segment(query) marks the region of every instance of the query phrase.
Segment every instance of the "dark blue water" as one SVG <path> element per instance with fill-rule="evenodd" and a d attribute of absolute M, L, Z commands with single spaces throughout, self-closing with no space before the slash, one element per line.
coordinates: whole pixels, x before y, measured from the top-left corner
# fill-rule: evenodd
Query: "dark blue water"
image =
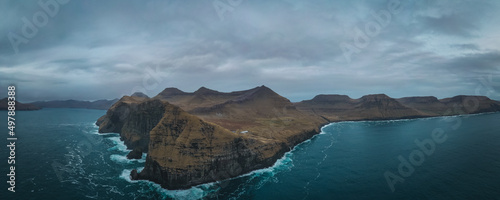
<path fill-rule="evenodd" d="M 18 112 L 16 118 L 16 129 L 18 138 L 16 152 L 16 191 L 14 195 L 7 191 L 7 176 L 3 175 L 1 199 L 194 199 L 198 198 L 213 199 L 477 199 L 499 199 L 500 192 L 500 113 L 423 119 L 370 122 L 345 122 L 331 124 L 323 128 L 323 133 L 301 144 L 270 168 L 264 169 L 230 180 L 194 187 L 188 190 L 171 191 L 163 189 L 148 181 L 130 181 L 128 175 L 131 169 L 143 167 L 145 159 L 133 160 L 125 160 L 127 151 L 117 134 L 98 135 L 94 121 L 106 111 L 79 109 L 44 109 L 39 111 Z M 413 157 L 419 166 L 412 165 L 413 173 L 403 177 L 398 171 L 399 162 L 398 156 L 410 161 L 412 152 L 421 151 L 414 141 L 434 141 L 433 151 L 429 155 L 422 153 L 422 157 Z M 4 131 L 1 153 L 2 157 L 0 173 L 7 174 L 7 131 Z M 395 182 L 393 192 L 383 174 L 388 172 L 400 177 L 405 182 Z M 433 132 L 441 133 L 442 144 L 431 139 Z M 0 123 L 0 130 L 6 130 L 7 123 Z M 6 112 L 0 110 L 0 116 L 7 116 Z"/>

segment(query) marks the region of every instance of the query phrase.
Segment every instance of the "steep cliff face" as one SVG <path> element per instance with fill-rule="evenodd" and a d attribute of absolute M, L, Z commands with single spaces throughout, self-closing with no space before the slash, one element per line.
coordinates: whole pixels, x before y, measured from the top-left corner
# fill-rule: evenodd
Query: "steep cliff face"
<path fill-rule="evenodd" d="M 272 165 L 276 159 L 283 155 L 288 147 L 278 141 L 269 140 L 231 132 L 217 125 L 202 120 L 190 114 L 175 106 L 169 105 L 166 109 L 163 117 L 156 127 L 150 133 L 150 139 L 148 155 L 146 161 L 145 168 L 138 174 L 132 173 L 133 179 L 146 179 L 156 182 L 169 189 L 181 189 L 200 184 L 234 177 L 253 170 Z"/>
<path fill-rule="evenodd" d="M 106 115 L 99 118 L 96 124 L 99 126 L 99 133 L 110 133 L 108 132 L 120 133 L 121 138 L 129 149 L 134 149 L 129 156 L 129 158 L 137 158 L 138 152 L 147 152 L 149 141 L 149 133 L 158 123 L 164 114 L 165 106 L 160 100 L 146 100 L 148 98 L 124 96 L 107 111 Z"/>

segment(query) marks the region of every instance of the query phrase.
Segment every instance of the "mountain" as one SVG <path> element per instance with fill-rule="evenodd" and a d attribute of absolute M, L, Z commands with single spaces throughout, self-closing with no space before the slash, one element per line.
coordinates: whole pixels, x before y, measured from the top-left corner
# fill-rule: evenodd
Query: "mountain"
<path fill-rule="evenodd" d="M 438 100 L 438 98 L 431 96 L 427 96 L 423 97 L 408 97 L 396 99 L 397 101 L 406 106 L 420 111 L 430 116 L 437 116 L 444 115 L 447 110 L 448 110 L 448 106 L 442 102 Z"/>
<path fill-rule="evenodd" d="M 210 107 L 215 105 L 220 104 L 237 97 L 238 96 L 245 92 L 245 91 L 234 92 L 230 93 L 226 93 L 220 92 L 203 87 L 200 87 L 196 92 L 190 93 L 184 92 L 176 88 L 167 88 L 153 98 L 158 99 L 165 100 L 173 104 L 178 106 L 187 111 L 203 107 Z"/>
<path fill-rule="evenodd" d="M 500 111 L 500 104 L 496 101 L 492 100 L 487 97 L 483 96 L 472 96 L 461 95 L 449 98 L 439 100 L 449 108 L 445 114 L 445 115 L 468 114 L 472 114 L 488 112 L 495 112 Z"/>
<path fill-rule="evenodd" d="M 439 100 L 435 97 L 408 97 L 397 99 L 400 102 L 406 106 L 419 110 L 431 116 L 457 115 L 464 114 L 471 114 L 489 112 L 495 112 L 500 111 L 500 103 L 483 96 L 472 96 L 460 95 L 451 98 L 439 99 Z"/>
<path fill-rule="evenodd" d="M 391 98 L 384 94 L 375 94 L 373 95 L 367 95 L 357 99 L 351 99 L 350 97 L 343 95 L 319 95 L 310 100 L 306 100 L 301 102 L 295 103 L 295 106 L 301 111 L 312 114 L 318 115 L 330 121 L 361 120 L 374 120 L 393 119 L 410 118 L 423 117 L 428 116 L 418 110 L 405 106 L 396 100 Z"/>
<path fill-rule="evenodd" d="M 170 88 L 165 89 L 170 92 L 169 95 L 165 95 L 165 90 L 153 98 L 164 100 L 181 108 L 191 114 L 193 114 L 207 121 L 218 124 L 232 131 L 245 130 L 255 128 L 261 129 L 258 124 L 269 124 L 260 119 L 276 118 L 283 122 L 288 117 L 292 117 L 297 118 L 296 121 L 311 121 L 313 117 L 315 121 L 325 121 L 316 116 L 312 116 L 299 112 L 289 100 L 281 96 L 266 86 L 260 86 L 247 90 L 230 92 L 226 93 L 208 89 L 203 87 L 192 93 L 177 92 L 181 90 Z M 171 91 L 175 91 L 176 95 L 172 95 Z M 282 124 L 277 124 L 277 126 L 282 126 Z M 255 130 L 258 132 L 263 130 Z"/>
<path fill-rule="evenodd" d="M 136 92 L 131 95 L 132 97 L 136 97 L 149 98 L 147 95 L 141 92 Z"/>
<path fill-rule="evenodd" d="M 41 109 L 41 108 L 35 105 L 26 103 L 26 104 L 15 101 L 15 107 L 16 111 L 22 111 L 37 110 Z M 4 98 L 0 100 L 0 110 L 8 110 L 8 98 Z"/>
<path fill-rule="evenodd" d="M 355 100 L 345 95 L 319 95 L 310 100 L 293 103 L 264 85 L 247 90 L 231 92 L 221 92 L 203 87 L 191 93 L 182 91 L 176 88 L 167 88 L 151 99 L 141 94 L 123 97 L 111 106 L 105 115 L 96 121 L 100 133 L 117 132 L 131 151 L 127 158 L 139 158 L 142 152 L 148 152 L 144 169 L 140 172 L 133 170 L 130 177 L 135 180 L 143 179 L 153 181 L 168 189 L 184 189 L 200 184 L 232 178 L 251 171 L 271 166 L 291 148 L 319 133 L 321 125 L 334 121 L 399 119 L 500 111 L 500 103 L 485 97 L 473 96 L 460 96 L 439 100 L 434 97 L 411 97 L 394 99 L 384 94 L 367 95 Z"/>
<path fill-rule="evenodd" d="M 114 103 L 118 101 L 118 99 L 115 99 L 111 100 L 104 100 L 90 101 L 68 100 L 43 101 L 39 101 L 31 103 L 31 104 L 44 108 L 78 108 L 95 109 L 106 110 L 111 107 Z"/>
<path fill-rule="evenodd" d="M 167 98 L 175 96 L 177 96 L 181 95 L 186 94 L 186 93 L 176 88 L 167 88 L 165 89 L 156 96 L 159 98 Z"/>

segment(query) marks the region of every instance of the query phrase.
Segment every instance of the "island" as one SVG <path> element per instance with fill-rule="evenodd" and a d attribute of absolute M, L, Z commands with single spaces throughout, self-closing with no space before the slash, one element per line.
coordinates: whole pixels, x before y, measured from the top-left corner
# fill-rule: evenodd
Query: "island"
<path fill-rule="evenodd" d="M 40 110 L 41 108 L 35 105 L 27 103 L 21 103 L 17 101 L 15 101 L 15 105 L 16 111 L 27 111 Z M 8 98 L 4 98 L 0 100 L 0 110 L 8 110 Z"/>
<path fill-rule="evenodd" d="M 105 110 L 109 109 L 112 105 L 118 101 L 118 99 L 114 99 L 112 100 L 100 100 L 92 101 L 70 100 L 62 100 L 44 101 L 40 101 L 32 102 L 33 105 L 43 108 L 79 108 L 90 109 Z"/>
<path fill-rule="evenodd" d="M 322 126 L 332 122 L 358 120 L 372 120 L 403 119 L 500 111 L 500 102 L 481 96 L 457 96 L 452 98 L 440 99 L 433 97 L 411 97 L 394 99 L 382 94 L 366 95 L 356 100 L 344 95 L 319 95 L 310 100 L 294 103 L 265 86 L 260 86 L 252 89 L 225 93 L 202 87 L 191 93 L 185 92 L 175 88 L 167 88 L 152 98 L 142 94 L 123 97 L 111 106 L 105 114 L 96 121 L 100 133 L 119 133 L 123 141 L 131 151 L 127 158 L 139 158 L 143 152 L 148 153 L 143 171 L 133 170 L 130 175 L 133 180 L 150 180 L 168 189 L 185 189 L 200 184 L 228 179 L 273 165 L 276 161 L 295 146 L 319 133 Z"/>

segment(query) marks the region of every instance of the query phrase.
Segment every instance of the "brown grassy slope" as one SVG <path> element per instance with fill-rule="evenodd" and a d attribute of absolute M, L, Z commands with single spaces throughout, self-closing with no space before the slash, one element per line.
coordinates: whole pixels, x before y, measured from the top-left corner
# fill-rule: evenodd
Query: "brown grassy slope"
<path fill-rule="evenodd" d="M 168 88 L 153 98 L 165 100 L 180 107 L 190 113 L 200 117 L 205 120 L 215 123 L 232 131 L 250 131 L 251 128 L 256 132 L 264 132 L 268 134 L 272 132 L 279 132 L 275 129 L 284 129 L 288 127 L 292 129 L 303 127 L 309 129 L 325 122 L 317 116 L 312 116 L 298 111 L 292 103 L 287 99 L 281 96 L 265 86 L 261 86 L 248 90 L 231 92 L 227 93 L 220 92 L 203 87 L 192 93 L 186 93 L 174 88 Z"/>
<path fill-rule="evenodd" d="M 247 134 L 270 139 L 277 139 L 283 141 L 289 141 L 291 137 L 299 132 L 315 130 L 318 131 L 319 126 L 326 121 L 317 116 L 308 115 L 297 110 L 293 104 L 287 99 L 281 96 L 265 86 L 261 86 L 239 93 L 239 95 L 225 102 L 208 107 L 201 107 L 193 109 L 189 112 L 205 120 L 218 124 L 232 131 L 239 132 L 248 132 Z"/>

